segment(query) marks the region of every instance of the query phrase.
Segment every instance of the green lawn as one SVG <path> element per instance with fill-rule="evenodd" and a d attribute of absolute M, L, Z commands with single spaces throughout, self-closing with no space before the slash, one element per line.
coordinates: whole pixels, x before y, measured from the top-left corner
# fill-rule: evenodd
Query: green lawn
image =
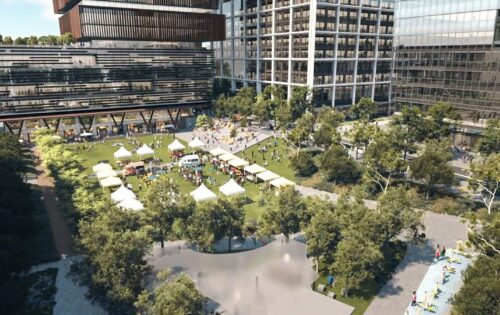
<path fill-rule="evenodd" d="M 104 143 L 97 143 L 90 149 L 90 143 L 71 144 L 67 146 L 70 150 L 74 150 L 80 158 L 85 171 L 88 175 L 92 175 L 92 166 L 104 160 L 108 160 L 110 164 L 115 165 L 113 153 L 120 148 L 117 146 L 112 146 L 112 144 L 121 143 L 130 151 L 134 149 L 134 146 L 127 143 L 127 139 L 121 138 L 107 141 Z M 259 190 L 259 185 L 247 182 L 245 182 L 244 187 L 246 189 L 247 203 L 244 208 L 246 212 L 246 220 L 256 220 L 264 210 L 265 206 L 259 206 L 258 201 L 261 197 L 268 202 L 273 196 L 273 191 L 262 193 Z M 173 140 L 173 135 L 157 135 L 156 139 L 152 135 L 138 136 L 138 140 L 149 145 L 157 140 L 161 141 L 161 147 L 155 149 L 156 157 L 161 159 L 162 162 L 171 162 L 167 147 Z M 271 160 L 271 156 L 273 147 L 264 155 L 269 163 L 268 169 L 291 180 L 295 180 L 292 170 L 288 167 L 288 162 L 283 160 L 279 163 Z M 204 167 L 203 173 L 205 177 L 209 175 L 216 178 L 216 183 L 211 185 L 206 186 L 218 195 L 218 188 L 229 180 L 229 175 L 217 174 L 212 170 L 211 166 L 208 162 Z M 196 189 L 196 186 L 192 183 L 179 176 L 176 169 L 171 173 L 167 174 L 167 176 L 174 178 L 181 192 L 186 194 Z M 245 158 L 256 162 L 263 166 L 262 154 L 257 152 L 257 145 L 247 149 L 245 152 Z M 133 176 L 127 177 L 127 182 L 131 183 L 134 190 L 141 198 L 144 194 L 146 187 L 141 185 L 140 180 Z M 286 154 L 286 148 L 282 140 L 278 140 L 278 146 L 276 147 L 283 159 Z M 96 186 L 96 192 L 102 192 L 102 190 Z M 254 151 L 254 159 L 251 158 L 251 151 Z M 138 157 L 134 154 L 134 161 L 138 161 Z M 275 140 L 268 140 L 264 143 L 271 143 Z M 187 146 L 185 142 L 178 138 L 178 140 Z M 93 183 L 97 183 L 97 179 L 92 179 Z M 244 154 L 238 154 L 240 157 Z"/>

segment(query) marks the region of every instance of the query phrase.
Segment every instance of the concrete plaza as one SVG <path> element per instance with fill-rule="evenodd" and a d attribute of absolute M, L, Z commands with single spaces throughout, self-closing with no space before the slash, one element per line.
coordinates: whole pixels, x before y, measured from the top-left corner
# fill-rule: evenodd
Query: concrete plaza
<path fill-rule="evenodd" d="M 290 315 L 323 314 L 348 315 L 354 311 L 352 307 L 315 292 L 311 289 L 311 285 L 315 278 L 311 260 L 306 257 L 306 244 L 293 239 L 288 242 L 277 239 L 266 246 L 246 252 L 227 254 L 203 254 L 186 247 L 182 243 L 174 242 L 168 243 L 164 249 L 156 246 L 150 259 L 156 272 L 170 268 L 173 273 L 186 272 L 191 276 L 203 294 L 215 302 L 215 310 L 220 311 L 225 311 L 224 315 L 228 314 L 249 315 L 266 315 L 285 314 Z"/>

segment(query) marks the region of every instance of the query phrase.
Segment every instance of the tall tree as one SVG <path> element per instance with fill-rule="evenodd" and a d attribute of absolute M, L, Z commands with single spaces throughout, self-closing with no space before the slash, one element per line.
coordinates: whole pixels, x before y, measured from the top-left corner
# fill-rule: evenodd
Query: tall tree
<path fill-rule="evenodd" d="M 470 243 L 484 255 L 492 256 L 496 255 L 500 259 L 500 213 L 495 213 L 488 218 L 484 218 L 483 220 L 478 219 L 476 215 L 472 215 L 472 219 L 470 217 L 468 230 L 469 230 L 468 238 Z"/>
<path fill-rule="evenodd" d="M 408 153 L 416 153 L 417 149 L 417 144 L 425 140 L 427 134 L 426 123 L 421 111 L 418 107 L 408 107 L 404 106 L 400 115 L 394 115 L 392 119 L 392 125 L 389 131 L 390 137 L 394 147 L 396 147 L 403 151 L 403 157 L 406 161 Z"/>
<path fill-rule="evenodd" d="M 302 117 L 298 119 L 295 127 L 292 131 L 287 134 L 287 138 L 288 143 L 292 145 L 295 149 L 295 154 L 299 153 L 302 147 L 310 138 L 311 133 L 313 132 L 315 119 L 312 113 L 306 112 Z"/>
<path fill-rule="evenodd" d="M 487 155 L 500 152 L 500 119 L 490 119 L 487 123 L 487 127 L 486 127 L 480 140 L 478 144 L 478 148 L 480 153 Z"/>
<path fill-rule="evenodd" d="M 203 305 L 205 300 L 203 296 L 196 287 L 194 283 L 187 274 L 182 274 L 177 276 L 172 279 L 168 279 L 171 274 L 167 271 L 159 274 L 158 279 L 158 283 L 152 293 L 145 291 L 140 295 L 135 305 L 140 315 L 204 315 Z"/>
<path fill-rule="evenodd" d="M 306 111 L 312 111 L 313 107 L 313 97 L 312 92 L 310 88 L 306 86 L 301 86 L 299 87 L 293 87 L 289 103 L 291 110 L 291 116 L 292 120 L 295 120 L 302 116 Z"/>
<path fill-rule="evenodd" d="M 327 180 L 330 181 L 344 183 L 352 183 L 357 181 L 361 176 L 361 172 L 358 165 L 348 154 L 342 146 L 333 143 L 326 152 L 322 154 L 320 161 L 320 169 Z"/>
<path fill-rule="evenodd" d="M 267 208 L 260 218 L 260 234 L 268 236 L 282 233 L 288 240 L 291 234 L 299 232 L 303 216 L 306 211 L 306 205 L 300 193 L 295 190 L 294 187 L 288 187 L 279 193 L 279 194 Z"/>
<path fill-rule="evenodd" d="M 459 114 L 454 107 L 447 103 L 442 102 L 438 102 L 429 108 L 428 112 L 427 127 L 428 132 L 427 137 L 429 139 L 435 139 L 437 140 L 442 139 L 450 135 L 452 125 L 456 125 L 461 118 Z"/>
<path fill-rule="evenodd" d="M 307 255 L 315 258 L 316 264 L 316 272 L 319 272 L 319 263 L 321 258 L 323 257 L 326 263 L 330 265 L 333 261 L 333 256 L 337 246 L 341 238 L 341 231 L 336 217 L 334 214 L 332 205 L 332 209 L 326 210 L 318 210 L 312 217 L 309 224 L 305 230 L 307 242 Z"/>
<path fill-rule="evenodd" d="M 452 160 L 452 156 L 448 149 L 449 144 L 433 140 L 427 143 L 425 148 L 421 155 L 410 163 L 410 171 L 411 175 L 414 179 L 423 181 L 426 187 L 427 197 L 428 199 L 433 186 L 437 184 L 450 184 L 453 180 L 454 173 L 452 166 L 448 163 Z"/>
<path fill-rule="evenodd" d="M 380 131 L 380 129 L 377 125 L 364 123 L 356 123 L 350 133 L 350 138 L 352 139 L 352 143 L 356 149 L 356 160 L 358 157 L 358 148 L 366 148 L 369 144 L 377 135 Z"/>
<path fill-rule="evenodd" d="M 350 109 L 350 113 L 353 117 L 361 120 L 365 122 L 369 122 L 373 120 L 375 114 L 377 113 L 378 109 L 376 104 L 372 99 L 363 97 L 356 104 L 352 105 Z"/>
<path fill-rule="evenodd" d="M 147 191 L 144 199 L 145 201 L 145 210 L 141 213 L 143 221 L 153 239 L 161 243 L 161 248 L 164 248 L 164 240 L 172 234 L 172 227 L 179 214 L 179 203 L 181 199 L 177 186 L 173 180 L 167 176 L 161 176 L 155 181 L 154 181 Z"/>
<path fill-rule="evenodd" d="M 384 194 L 386 193 L 395 175 L 402 173 L 406 167 L 402 152 L 398 147 L 394 148 L 390 141 L 390 136 L 385 133 L 379 133 L 374 140 L 367 147 L 364 156 L 364 164 L 366 167 L 365 177 L 368 181 L 376 183 Z"/>
<path fill-rule="evenodd" d="M 472 175 L 469 183 L 471 187 L 480 193 L 483 202 L 487 209 L 490 215 L 495 205 L 495 198 L 500 187 L 500 153 L 494 153 L 472 164 L 471 167 Z"/>
<path fill-rule="evenodd" d="M 4 40 L 3 38 L 3 43 L 6 45 L 11 45 L 13 44 L 13 40 L 11 36 L 5 36 Z"/>

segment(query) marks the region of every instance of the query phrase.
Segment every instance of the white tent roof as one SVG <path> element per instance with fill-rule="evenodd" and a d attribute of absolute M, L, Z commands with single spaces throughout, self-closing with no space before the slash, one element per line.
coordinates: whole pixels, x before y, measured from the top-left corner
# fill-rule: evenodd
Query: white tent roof
<path fill-rule="evenodd" d="M 220 159 L 224 161 L 229 161 L 235 159 L 239 158 L 238 157 L 230 153 L 225 153 L 227 154 L 220 155 L 219 158 Z"/>
<path fill-rule="evenodd" d="M 201 184 L 198 188 L 190 193 L 194 200 L 198 202 L 203 201 L 212 200 L 217 198 L 216 194 L 214 193 L 210 190 L 203 184 Z"/>
<path fill-rule="evenodd" d="M 168 149 L 171 151 L 180 151 L 185 150 L 185 146 L 177 139 L 175 139 L 172 143 L 168 145 Z"/>
<path fill-rule="evenodd" d="M 275 179 L 270 182 L 270 185 L 274 186 L 278 188 L 284 187 L 287 186 L 293 186 L 297 185 L 293 182 L 283 177 L 282 177 Z"/>
<path fill-rule="evenodd" d="M 202 148 L 206 145 L 197 137 L 196 136 L 193 140 L 188 143 L 188 145 L 189 147 L 195 149 Z"/>
<path fill-rule="evenodd" d="M 144 209 L 144 207 L 142 203 L 136 199 L 129 198 L 122 201 L 117 205 L 120 208 L 126 210 L 136 211 L 140 211 Z"/>
<path fill-rule="evenodd" d="M 137 153 L 141 158 L 147 156 L 151 156 L 155 154 L 154 150 L 153 150 L 148 146 L 145 144 L 144 144 L 136 151 Z"/>
<path fill-rule="evenodd" d="M 114 154 L 115 159 L 120 160 L 130 160 L 132 157 L 132 153 L 128 151 L 125 147 L 122 146 L 119 150 L 117 150 Z"/>
<path fill-rule="evenodd" d="M 227 196 L 231 196 L 245 193 L 247 191 L 232 179 L 229 180 L 229 181 L 220 187 L 219 186 L 219 191 L 225 195 Z"/>
<path fill-rule="evenodd" d="M 111 198 L 114 203 L 119 203 L 127 199 L 136 199 L 136 197 L 134 193 L 123 185 L 119 187 L 115 192 L 111 193 Z"/>
<path fill-rule="evenodd" d="M 246 166 L 243 170 L 251 174 L 255 174 L 265 172 L 266 170 L 265 168 L 257 164 L 253 164 L 249 166 Z"/>
<path fill-rule="evenodd" d="M 88 132 L 84 132 L 80 134 L 80 137 L 88 137 L 93 136 L 93 134 Z"/>
<path fill-rule="evenodd" d="M 229 164 L 234 167 L 242 167 L 247 166 L 250 164 L 247 161 L 240 158 L 236 158 L 238 159 L 233 159 L 229 161 Z"/>
<path fill-rule="evenodd" d="M 100 185 L 104 188 L 111 187 L 113 187 L 122 185 L 122 182 L 120 178 L 116 177 L 108 177 L 103 179 L 100 181 Z"/>
<path fill-rule="evenodd" d="M 112 166 L 110 164 L 106 163 L 100 163 L 98 164 L 93 166 L 93 172 L 96 173 L 102 171 L 108 170 L 112 170 Z"/>
<path fill-rule="evenodd" d="M 218 156 L 220 155 L 227 154 L 229 153 L 225 150 L 219 147 L 216 148 L 211 150 L 210 149 L 209 153 L 214 156 Z"/>
<path fill-rule="evenodd" d="M 279 178 L 280 176 L 268 170 L 265 171 L 256 175 L 257 177 L 266 182 L 275 179 Z"/>
<path fill-rule="evenodd" d="M 113 170 L 103 170 L 105 171 L 100 171 L 96 173 L 97 179 L 100 180 L 109 177 L 117 177 L 117 172 Z"/>

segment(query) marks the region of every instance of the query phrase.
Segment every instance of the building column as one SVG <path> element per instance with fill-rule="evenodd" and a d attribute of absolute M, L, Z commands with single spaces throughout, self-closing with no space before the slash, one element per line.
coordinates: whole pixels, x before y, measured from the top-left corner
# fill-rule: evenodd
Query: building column
<path fill-rule="evenodd" d="M 307 86 L 312 89 L 314 85 L 314 74 L 315 52 L 315 42 L 316 26 L 317 4 L 317 0 L 310 0 L 309 24 L 308 52 L 307 71 Z"/>

